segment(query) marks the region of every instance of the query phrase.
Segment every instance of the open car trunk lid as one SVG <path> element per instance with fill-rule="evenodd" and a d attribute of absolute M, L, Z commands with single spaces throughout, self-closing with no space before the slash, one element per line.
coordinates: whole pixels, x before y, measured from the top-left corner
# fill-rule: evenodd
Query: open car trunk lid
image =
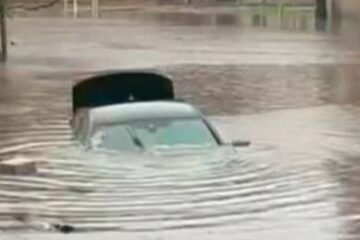
<path fill-rule="evenodd" d="M 117 72 L 111 72 L 95 76 L 82 80 L 73 87 L 73 112 L 80 108 L 89 107 L 94 107 L 103 106 L 120 103 L 143 101 L 170 100 L 174 99 L 174 92 L 172 80 L 166 76 L 155 72 L 147 71 L 119 71 Z"/>

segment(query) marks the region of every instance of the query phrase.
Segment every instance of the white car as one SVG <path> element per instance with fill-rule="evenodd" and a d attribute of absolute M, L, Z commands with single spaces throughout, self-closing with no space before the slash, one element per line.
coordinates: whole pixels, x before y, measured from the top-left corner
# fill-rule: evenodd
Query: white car
<path fill-rule="evenodd" d="M 156 73 L 135 71 L 137 72 L 118 72 L 97 76 L 81 82 L 75 86 L 73 95 L 74 115 L 72 121 L 72 125 L 74 136 L 82 145 L 90 149 L 97 150 L 124 151 L 146 151 L 176 148 L 212 148 L 226 145 L 212 125 L 199 110 L 187 103 L 174 100 L 174 93 L 171 80 L 165 76 Z M 232 145 L 239 146 L 248 145 L 248 142 L 236 142 Z"/>

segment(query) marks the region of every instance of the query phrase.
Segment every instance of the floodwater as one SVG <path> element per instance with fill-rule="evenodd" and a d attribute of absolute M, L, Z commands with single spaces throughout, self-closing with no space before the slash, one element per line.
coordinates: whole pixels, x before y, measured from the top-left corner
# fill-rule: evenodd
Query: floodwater
<path fill-rule="evenodd" d="M 276 22 L 279 18 L 265 18 L 255 14 L 243 18 L 229 14 L 220 18 L 204 14 L 192 21 L 192 15 L 153 13 L 123 13 L 118 16 L 106 16 L 100 20 L 67 20 L 56 18 L 16 18 L 10 21 L 12 46 L 10 63 L 1 69 L 0 108 L 0 154 L 6 156 L 20 154 L 40 161 L 39 173 L 33 176 L 0 176 L 0 229 L 11 239 L 54 239 L 44 234 L 47 223 L 63 223 L 72 225 L 80 232 L 93 232 L 68 236 L 69 239 L 95 238 L 108 231 L 101 237 L 135 239 L 306 239 L 360 239 L 360 161 L 360 87 L 359 78 L 360 36 L 350 22 L 334 30 L 330 25 L 317 32 L 316 22 L 307 11 L 288 14 L 285 23 Z M 96 71 L 116 68 L 153 68 L 173 76 L 178 96 L 200 107 L 211 119 L 227 140 L 238 139 L 252 140 L 252 147 L 238 149 L 238 154 L 231 154 L 225 149 L 167 157 L 119 155 L 105 155 L 86 152 L 72 142 L 68 122 L 71 110 L 70 99 L 72 80 L 86 76 Z"/>

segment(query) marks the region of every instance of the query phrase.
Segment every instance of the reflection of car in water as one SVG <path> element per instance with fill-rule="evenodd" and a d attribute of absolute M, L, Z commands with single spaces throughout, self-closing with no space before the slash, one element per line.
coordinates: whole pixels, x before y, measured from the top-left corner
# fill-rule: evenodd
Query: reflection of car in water
<path fill-rule="evenodd" d="M 72 125 L 75 138 L 88 148 L 98 150 L 103 149 L 117 151 L 142 151 L 163 150 L 181 148 L 211 148 L 220 146 L 224 144 L 219 135 L 206 118 L 195 108 L 187 103 L 174 101 L 173 89 L 171 80 L 162 75 L 146 72 L 121 72 L 104 75 L 86 80 L 75 86 L 73 96 L 74 114 Z"/>

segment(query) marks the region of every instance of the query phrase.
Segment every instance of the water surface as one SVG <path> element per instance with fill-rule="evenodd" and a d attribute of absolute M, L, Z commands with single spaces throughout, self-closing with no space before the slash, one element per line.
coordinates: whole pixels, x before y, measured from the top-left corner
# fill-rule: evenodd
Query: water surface
<path fill-rule="evenodd" d="M 360 195 L 357 189 L 359 181 L 360 134 L 359 79 L 359 48 L 355 40 L 356 33 L 345 28 L 336 33 L 318 32 L 313 28 L 287 30 L 277 27 L 229 24 L 225 27 L 218 24 L 190 24 L 181 19 L 178 23 L 145 22 L 142 18 L 71 21 L 73 20 L 15 19 L 12 23 L 14 44 L 9 65 L 1 69 L 0 108 L 0 153 L 4 155 L 21 154 L 41 161 L 39 173 L 33 176 L 0 176 L 0 230 L 43 230 L 43 223 L 61 222 L 74 225 L 78 231 L 114 231 L 127 237 L 142 238 L 142 234 L 174 239 L 197 236 L 211 238 L 277 239 L 281 238 L 302 239 L 359 239 L 359 207 Z M 237 154 L 228 154 L 221 151 L 208 151 L 198 155 L 185 155 L 172 158 L 138 157 L 124 154 L 104 155 L 84 151 L 72 142 L 68 121 L 70 117 L 70 97 L 72 81 L 97 70 L 127 68 L 151 67 L 173 76 L 178 96 L 200 107 L 211 119 L 227 140 L 244 139 L 253 141 L 251 148 L 239 149 Z"/>

